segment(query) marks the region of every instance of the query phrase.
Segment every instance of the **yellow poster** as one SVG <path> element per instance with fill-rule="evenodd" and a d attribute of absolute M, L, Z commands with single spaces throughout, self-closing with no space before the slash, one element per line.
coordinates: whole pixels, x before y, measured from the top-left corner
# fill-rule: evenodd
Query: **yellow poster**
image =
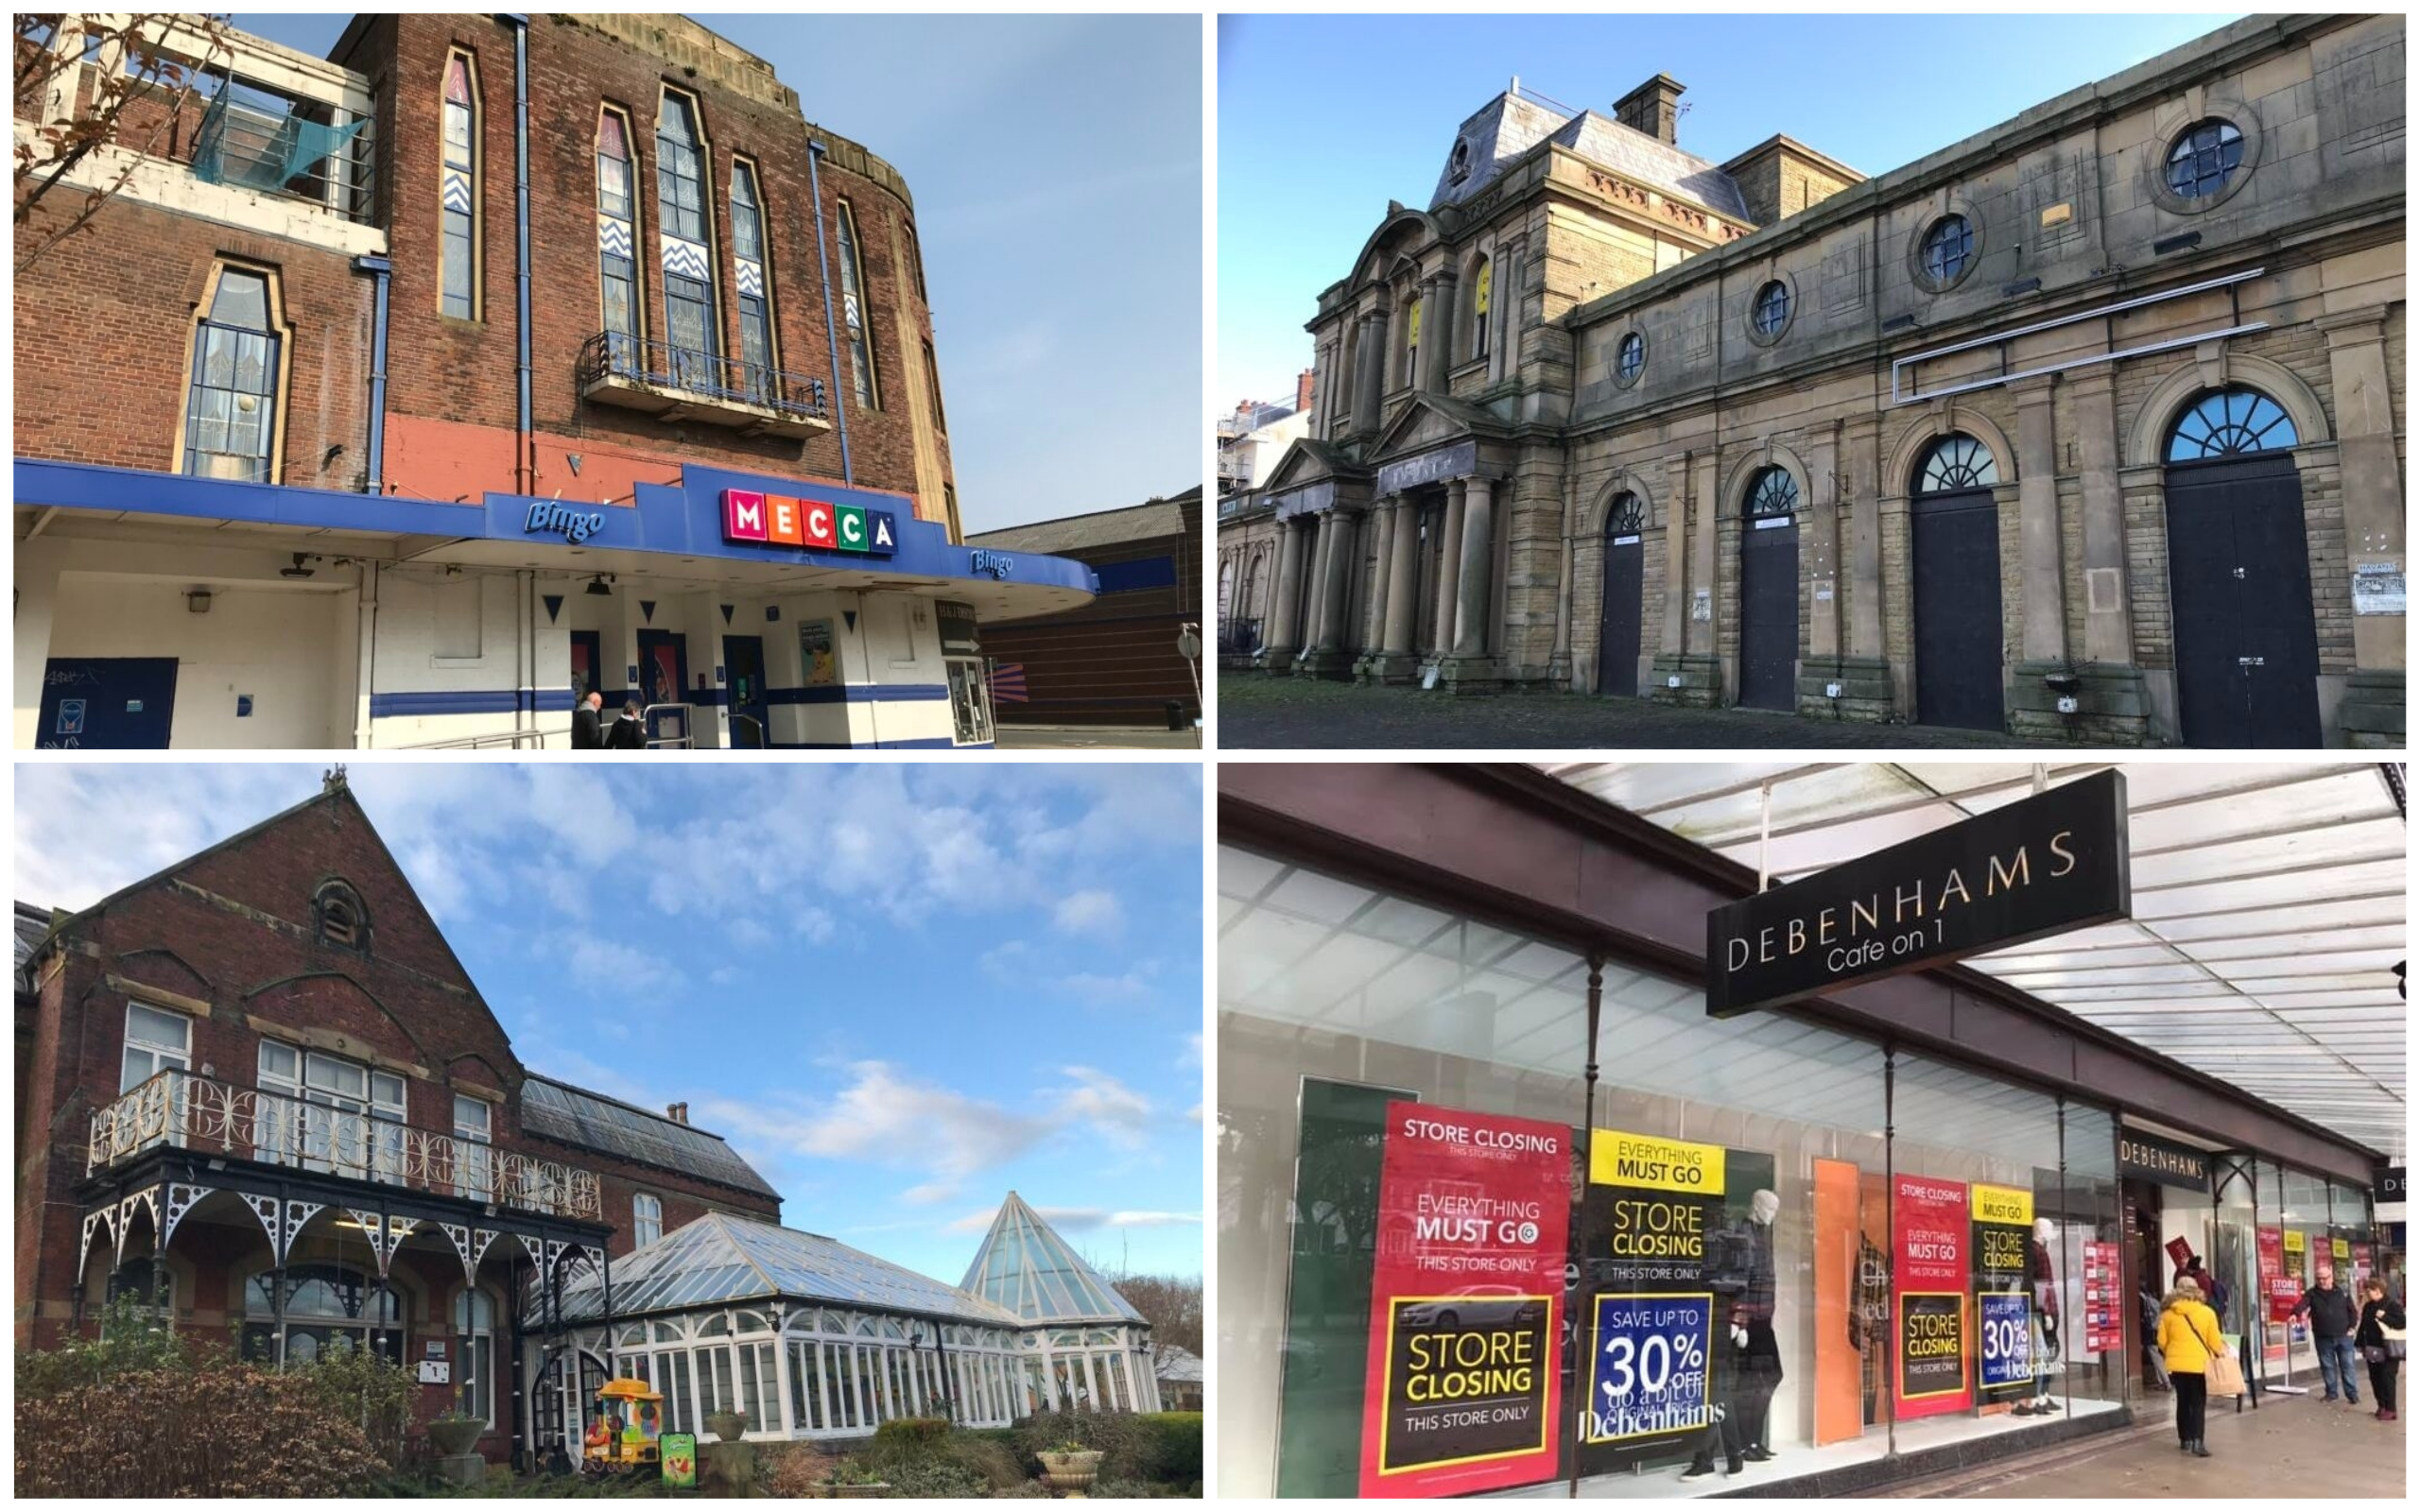
<path fill-rule="evenodd" d="M 2342 1265 L 2349 1263 L 2351 1256 L 2351 1248 L 2349 1241 L 2342 1238 L 2335 1238 L 2330 1241 L 2333 1258 L 2338 1264 Z"/>
<path fill-rule="evenodd" d="M 2304 1231 L 2288 1229 L 2283 1234 L 2283 1248 L 2289 1256 L 2301 1257 L 2307 1249 L 2307 1236 Z"/>
<path fill-rule="evenodd" d="M 1977 1183 L 1970 1188 L 1973 1220 L 1979 1223 L 1995 1224 L 2030 1228 L 2033 1220 L 2032 1194 L 2022 1190 Z"/>
<path fill-rule="evenodd" d="M 1594 1130 L 1590 1155 L 1590 1180 L 1593 1184 L 1659 1190 L 1703 1195 L 1724 1194 L 1725 1157 L 1724 1147 L 1602 1129 Z"/>

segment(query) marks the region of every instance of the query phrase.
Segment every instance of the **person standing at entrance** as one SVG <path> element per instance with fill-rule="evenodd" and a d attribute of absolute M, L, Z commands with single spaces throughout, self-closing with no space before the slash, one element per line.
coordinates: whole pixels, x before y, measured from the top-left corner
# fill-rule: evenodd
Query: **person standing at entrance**
<path fill-rule="evenodd" d="M 635 699 L 626 701 L 623 711 L 611 727 L 603 743 L 608 749 L 643 750 L 648 747 L 641 708 Z"/>
<path fill-rule="evenodd" d="M 2389 1297 L 2386 1283 L 2374 1276 L 2365 1284 L 2366 1298 L 2354 1337 L 2368 1366 L 2375 1398 L 2378 1404 L 2374 1414 L 2382 1421 L 2397 1421 L 2397 1374 L 2401 1366 L 2406 1321 L 2402 1307 Z"/>
<path fill-rule="evenodd" d="M 2354 1406 L 2360 1403 L 2353 1336 L 2357 1321 L 2357 1308 L 2350 1295 L 2336 1284 L 2332 1264 L 2323 1261 L 2316 1266 L 2316 1277 L 2290 1312 L 2293 1319 L 2308 1315 L 2327 1401 L 2337 1400 L 2341 1383 L 2343 1399 Z"/>
<path fill-rule="evenodd" d="M 603 700 L 601 693 L 592 688 L 576 705 L 572 730 L 572 745 L 574 749 L 600 749 L 603 746 L 600 713 Z"/>
<path fill-rule="evenodd" d="M 2176 1425 L 2182 1452 L 2204 1457 L 2210 1455 L 2204 1444 L 2207 1377 L 2212 1357 L 2224 1351 L 2217 1316 L 2203 1299 L 2201 1289 L 2190 1278 L 2180 1278 L 2164 1302 L 2157 1337 L 2176 1401 Z"/>

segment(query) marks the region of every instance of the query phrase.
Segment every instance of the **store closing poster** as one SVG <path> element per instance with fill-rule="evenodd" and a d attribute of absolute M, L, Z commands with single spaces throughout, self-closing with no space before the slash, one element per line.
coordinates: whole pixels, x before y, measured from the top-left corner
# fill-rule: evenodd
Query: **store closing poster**
<path fill-rule="evenodd" d="M 1902 1175 L 1895 1181 L 1893 1210 L 1894 1246 L 1897 1260 L 1893 1296 L 1898 1366 L 1893 1383 L 1897 1418 L 1902 1420 L 1966 1409 L 1971 1400 L 1966 1333 L 1968 1194 L 1965 1183 Z"/>
<path fill-rule="evenodd" d="M 2015 1400 L 2030 1394 L 2040 1365 L 2033 1357 L 2032 1310 L 2028 1246 L 2032 1224 L 2032 1194 L 2023 1190 L 1979 1183 L 1971 1187 L 1972 1234 L 1975 1254 L 1976 1324 L 1979 1347 L 1977 1376 L 1979 1400 L 1986 1403 Z"/>
<path fill-rule="evenodd" d="M 1560 1408 L 1556 1351 L 1568 1231 L 1571 1172 L 1568 1129 L 1552 1124 L 1396 1101 L 1388 1107 L 1380 1187 L 1360 1482 L 1362 1497 L 1454 1495 L 1544 1481 L 1557 1472 L 1554 1424 Z"/>

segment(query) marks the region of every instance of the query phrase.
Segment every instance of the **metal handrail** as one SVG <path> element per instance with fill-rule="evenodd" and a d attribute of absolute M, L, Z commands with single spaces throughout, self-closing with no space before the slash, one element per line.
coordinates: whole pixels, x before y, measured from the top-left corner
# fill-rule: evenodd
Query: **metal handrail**
<path fill-rule="evenodd" d="M 286 1095 L 236 1086 L 180 1070 L 164 1070 L 94 1113 L 88 1143 L 88 1177 L 161 1145 L 208 1152 L 570 1218 L 602 1221 L 600 1185 L 596 1173 Z"/>
<path fill-rule="evenodd" d="M 648 748 L 667 747 L 695 748 L 695 706 L 686 702 L 650 704 L 641 712 L 642 726 L 652 731 L 654 718 L 659 712 L 677 711 L 681 713 L 683 734 L 675 737 L 656 737 L 650 734 L 646 743 Z"/>
<path fill-rule="evenodd" d="M 735 728 L 734 748 L 767 748 L 767 735 L 764 724 L 753 716 L 735 712 L 731 716 L 735 727 L 744 723 L 755 730 L 754 745 L 743 747 L 736 737 L 737 731 Z"/>
<path fill-rule="evenodd" d="M 424 743 L 420 743 L 392 747 L 402 749 L 475 749 L 504 747 L 519 749 L 526 745 L 543 749 L 545 745 L 545 732 L 540 730 L 525 729 Z"/>
<path fill-rule="evenodd" d="M 786 417 L 821 420 L 826 414 L 826 391 L 823 380 L 617 332 L 601 332 L 581 345 L 575 378 L 583 391 L 610 376 L 720 402 L 769 409 Z"/>

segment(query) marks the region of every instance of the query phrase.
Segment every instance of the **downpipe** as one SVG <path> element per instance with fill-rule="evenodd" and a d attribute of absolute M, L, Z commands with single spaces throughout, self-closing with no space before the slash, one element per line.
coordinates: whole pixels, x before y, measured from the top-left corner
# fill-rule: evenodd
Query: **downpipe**
<path fill-rule="evenodd" d="M 843 484 L 853 484 L 845 400 L 840 383 L 840 367 L 833 305 L 831 271 L 820 183 L 820 163 L 827 148 L 821 141 L 810 141 L 810 181 L 818 237 L 818 248 L 830 366 L 832 404 L 837 418 Z"/>
<path fill-rule="evenodd" d="M 371 274 L 373 280 L 373 320 L 371 360 L 370 410 L 367 422 L 365 491 L 373 496 L 384 494 L 383 445 L 387 401 L 387 374 L 390 260 L 384 256 L 364 255 L 354 258 L 354 271 Z"/>
<path fill-rule="evenodd" d="M 534 455 L 532 411 L 532 344 L 530 329 L 531 258 L 530 246 L 530 195 L 527 131 L 528 112 L 527 39 L 528 21 L 527 15 L 506 15 L 501 18 L 514 27 L 515 196 L 516 234 L 517 399 L 516 492 L 526 495 L 534 490 Z"/>

